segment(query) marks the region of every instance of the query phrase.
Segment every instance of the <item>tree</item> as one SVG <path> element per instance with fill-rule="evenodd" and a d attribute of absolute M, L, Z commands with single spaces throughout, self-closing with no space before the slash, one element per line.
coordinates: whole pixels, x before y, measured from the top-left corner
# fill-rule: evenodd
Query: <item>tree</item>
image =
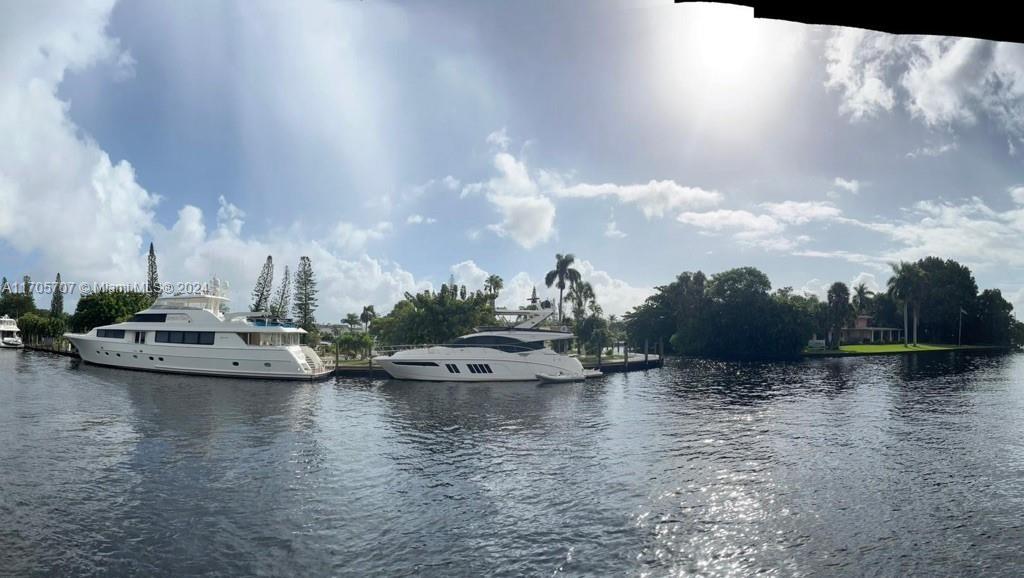
<path fill-rule="evenodd" d="M 373 304 L 364 306 L 362 312 L 359 317 L 359 320 L 364 324 L 364 329 L 368 331 L 369 325 L 372 322 L 378 317 L 376 313 Z"/>
<path fill-rule="evenodd" d="M 135 291 L 101 291 L 84 296 L 79 300 L 74 314 L 71 318 L 69 324 L 73 331 L 86 332 L 96 327 L 116 323 L 126 320 L 136 313 L 149 307 L 154 300 L 148 293 Z"/>
<path fill-rule="evenodd" d="M 406 293 L 404 299 L 396 304 L 390 313 L 374 320 L 370 328 L 370 333 L 378 338 L 379 342 L 391 345 L 444 343 L 471 332 L 475 327 L 495 324 L 491 297 L 480 292 L 473 293 L 463 300 L 456 297 L 442 286 L 442 291 L 434 292 L 427 290 L 416 294 Z"/>
<path fill-rule="evenodd" d="M 272 287 L 273 267 L 272 256 L 268 255 L 253 290 L 252 295 L 253 300 L 250 306 L 250 311 L 255 312 L 263 312 L 267 310 L 272 292 Z"/>
<path fill-rule="evenodd" d="M 500 292 L 503 288 L 503 279 L 499 276 L 495 274 L 490 274 L 487 278 L 484 284 L 484 290 L 496 300 Z"/>
<path fill-rule="evenodd" d="M 587 304 L 596 303 L 596 298 L 591 283 L 584 281 L 579 281 L 572 284 L 568 293 L 568 297 L 572 307 L 573 319 L 577 336 L 576 342 L 578 355 L 584 339 L 580 337 L 580 330 L 586 314 Z"/>
<path fill-rule="evenodd" d="M 362 327 L 362 322 L 360 316 L 354 313 L 348 313 L 345 319 L 342 320 L 342 323 L 349 326 L 349 328 L 353 330 L 357 327 Z"/>
<path fill-rule="evenodd" d="M 903 304 L 904 336 L 905 344 L 909 344 L 908 321 L 908 307 L 912 307 L 914 314 L 914 345 L 917 346 L 917 332 L 920 304 L 920 297 L 924 284 L 924 276 L 917 264 L 902 261 L 891 264 L 892 275 L 887 282 L 888 290 L 892 296 Z"/>
<path fill-rule="evenodd" d="M 860 282 L 854 288 L 852 302 L 858 314 L 863 313 L 871 302 L 871 298 L 874 294 L 874 292 L 868 289 L 866 283 Z"/>
<path fill-rule="evenodd" d="M 315 328 L 315 312 L 317 305 L 317 292 L 316 281 L 309 256 L 302 256 L 294 279 L 295 288 L 292 308 L 298 325 L 307 331 L 312 332 Z"/>
<path fill-rule="evenodd" d="M 848 321 L 850 317 L 851 310 L 850 301 L 850 293 L 848 287 L 843 282 L 835 282 L 829 287 L 827 295 L 830 347 L 834 349 L 838 349 L 841 342 L 841 331 Z"/>
<path fill-rule="evenodd" d="M 568 284 L 578 283 L 581 279 L 581 275 L 576 269 L 572 267 L 576 257 L 572 254 L 556 254 L 556 263 L 555 268 L 547 273 L 545 277 L 545 283 L 547 287 L 556 286 L 559 290 L 558 315 L 559 323 L 563 322 L 563 294 Z"/>
<path fill-rule="evenodd" d="M 291 294 L 291 281 L 289 267 L 286 265 L 282 278 L 280 286 L 276 294 L 270 307 L 270 312 L 274 317 L 281 318 L 285 317 L 288 313 Z"/>
<path fill-rule="evenodd" d="M 157 268 L 157 262 L 153 243 L 151 242 L 149 247 L 148 260 L 147 285 L 147 293 L 155 300 L 160 294 L 160 289 Z"/>
<path fill-rule="evenodd" d="M 0 282 L 0 296 L 9 295 L 11 291 L 10 285 L 5 275 Z"/>
<path fill-rule="evenodd" d="M 64 309 L 61 276 L 58 271 L 55 282 L 55 286 L 51 300 L 50 311 L 51 316 L 56 317 L 60 317 L 64 315 Z"/>

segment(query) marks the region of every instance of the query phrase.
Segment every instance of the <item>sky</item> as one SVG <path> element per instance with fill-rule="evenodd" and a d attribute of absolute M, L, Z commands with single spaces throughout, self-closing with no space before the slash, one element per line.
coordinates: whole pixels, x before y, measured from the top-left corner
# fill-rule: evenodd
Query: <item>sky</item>
<path fill-rule="evenodd" d="M 542 284 L 556 253 L 573 253 L 607 313 L 621 315 L 683 271 L 716 272 L 748 264 L 767 272 L 774 285 L 821 295 L 833 280 L 884 287 L 891 261 L 935 255 L 970 265 L 981 288 L 997 287 L 1020 309 L 1024 301 L 1024 45 L 958 38 L 910 36 L 755 19 L 750 8 L 665 1 L 471 2 L 118 2 L 0 2 L 0 187 L 0 273 L 15 281 L 28 273 L 34 280 L 119 283 L 144 281 L 149 242 L 156 248 L 162 282 L 204 282 L 214 275 L 230 282 L 234 309 L 244 309 L 264 259 L 274 256 L 276 285 L 286 264 L 293 272 L 301 255 L 310 255 L 320 287 L 318 321 L 333 322 L 369 303 L 384 313 L 407 292 L 439 287 L 451 275 L 474 290 L 493 272 L 505 280 L 500 305 L 521 306 L 534 286 L 543 297 L 557 294 Z"/>

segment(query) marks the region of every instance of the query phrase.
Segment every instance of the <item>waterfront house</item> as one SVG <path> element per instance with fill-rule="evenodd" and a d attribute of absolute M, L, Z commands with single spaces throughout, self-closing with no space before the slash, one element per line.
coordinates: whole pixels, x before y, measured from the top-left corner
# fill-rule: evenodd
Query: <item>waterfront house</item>
<path fill-rule="evenodd" d="M 873 316 L 862 314 L 856 316 L 853 327 L 845 327 L 841 329 L 841 342 L 849 344 L 871 343 L 882 342 L 897 342 L 903 339 L 903 329 L 895 327 L 883 327 L 869 325 Z"/>

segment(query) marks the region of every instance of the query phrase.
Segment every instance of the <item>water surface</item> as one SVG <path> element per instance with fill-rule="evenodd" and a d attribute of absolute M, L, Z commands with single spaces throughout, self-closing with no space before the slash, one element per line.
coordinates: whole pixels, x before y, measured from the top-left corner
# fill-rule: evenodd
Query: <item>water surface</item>
<path fill-rule="evenodd" d="M 694 361 L 577 384 L 437 384 L 360 380 L 296 383 L 171 376 L 86 366 L 69 359 L 30 352 L 0 351 L 0 574 L 138 574 L 635 575 L 698 574 L 704 575 L 1019 574 L 1024 533 L 1024 356 L 940 354 L 815 360 L 798 363 L 738 364 Z"/>

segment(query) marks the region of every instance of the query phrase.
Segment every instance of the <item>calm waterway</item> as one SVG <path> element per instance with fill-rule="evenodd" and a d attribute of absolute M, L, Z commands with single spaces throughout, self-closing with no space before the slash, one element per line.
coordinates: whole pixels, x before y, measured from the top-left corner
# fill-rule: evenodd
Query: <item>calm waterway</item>
<path fill-rule="evenodd" d="M 307 384 L 179 377 L 100 368 L 46 354 L 0 350 L 0 574 L 527 575 L 637 574 L 768 575 L 1021 574 L 1024 541 L 1024 355 L 923 354 L 918 356 L 827 359 L 785 364 L 738 364 L 685 361 L 676 366 L 568 385 L 470 385 L 344 380 Z"/>

